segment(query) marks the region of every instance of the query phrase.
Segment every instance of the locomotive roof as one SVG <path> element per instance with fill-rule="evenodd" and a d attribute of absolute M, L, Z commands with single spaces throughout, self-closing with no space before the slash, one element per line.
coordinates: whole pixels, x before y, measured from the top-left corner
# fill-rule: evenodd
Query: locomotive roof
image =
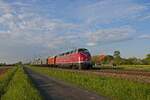
<path fill-rule="evenodd" d="M 79 48 L 76 50 L 88 50 L 85 48 Z"/>
<path fill-rule="evenodd" d="M 72 50 L 68 52 L 62 53 L 58 55 L 54 56 L 50 56 L 47 58 L 53 58 L 57 56 L 62 56 L 66 54 L 73 53 L 79 51 L 84 51 L 88 49 L 84 48 L 78 48 L 73 50 Z"/>
<path fill-rule="evenodd" d="M 76 48 L 78 49 L 71 50 L 71 51 L 60 54 L 57 56 L 61 56 L 66 54 L 73 53 L 77 51 L 83 51 L 88 49 L 82 48 Z"/>

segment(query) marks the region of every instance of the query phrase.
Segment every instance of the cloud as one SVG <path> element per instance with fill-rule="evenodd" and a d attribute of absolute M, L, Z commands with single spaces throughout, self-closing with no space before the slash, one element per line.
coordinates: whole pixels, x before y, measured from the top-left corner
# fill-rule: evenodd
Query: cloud
<path fill-rule="evenodd" d="M 20 41 L 24 41 L 24 43 L 31 44 L 42 44 L 42 43 L 49 46 L 48 47 L 56 46 L 61 45 L 66 41 L 70 41 L 75 44 L 75 42 L 79 40 L 79 38 L 85 42 L 92 41 L 92 43 L 91 43 L 87 45 L 95 44 L 93 42 L 110 41 L 116 41 L 121 40 L 127 37 L 128 36 L 127 31 L 131 31 L 130 29 L 126 30 L 124 30 L 128 28 L 118 28 L 98 29 L 94 32 L 91 32 L 90 26 L 96 22 L 111 21 L 112 21 L 121 17 L 127 17 L 128 15 L 132 15 L 146 9 L 146 8 L 147 7 L 136 4 L 129 3 L 129 1 L 115 1 L 109 0 L 105 1 L 101 1 L 97 3 L 86 6 L 80 7 L 81 12 L 77 15 L 79 15 L 84 18 L 91 23 L 91 25 L 85 24 L 87 23 L 77 24 L 79 25 L 72 23 L 67 23 L 62 20 L 58 19 L 50 19 L 40 15 L 36 13 L 31 10 L 31 6 L 25 8 L 26 9 L 20 13 L 14 14 L 14 12 L 19 12 L 17 11 L 21 9 L 13 9 L 13 5 L 18 5 L 22 6 L 19 8 L 24 8 L 24 5 L 28 5 L 29 4 L 24 4 L 20 2 L 14 2 L 10 5 L 2 3 L 4 4 L 2 5 L 7 5 L 5 9 L 8 8 L 12 8 L 11 11 L 7 12 L 6 14 L 6 11 L 0 19 L 1 24 L 8 28 L 5 30 L 7 31 L 5 35 L 3 31 L 2 35 L 3 33 L 3 37 L 7 37 L 9 33 L 9 38 L 16 39 L 20 40 L 21 37 L 23 39 Z M 125 7 L 124 3 L 128 4 L 128 8 Z M 73 36 L 72 38 L 67 38 L 70 37 Z M 52 43 L 51 40 L 52 40 L 54 41 Z M 51 44 L 50 46 L 49 41 Z"/>
<path fill-rule="evenodd" d="M 0 1 L 0 13 L 8 13 L 12 12 L 12 8 L 6 3 L 2 1 Z"/>
<path fill-rule="evenodd" d="M 92 32 L 87 34 L 87 38 L 88 38 L 90 42 L 86 44 L 89 46 L 95 46 L 96 44 L 109 43 L 115 42 L 124 41 L 131 39 L 133 35 L 133 34 L 137 31 L 132 28 L 128 26 L 124 26 L 124 27 L 115 28 L 105 29 L 100 29 L 95 32 Z"/>
<path fill-rule="evenodd" d="M 150 39 L 150 35 L 146 34 L 142 35 L 141 35 L 137 38 L 144 39 Z"/>
<path fill-rule="evenodd" d="M 150 14 L 143 16 L 140 18 L 141 21 L 148 20 L 150 19 Z"/>
<path fill-rule="evenodd" d="M 147 9 L 146 5 L 142 5 L 134 3 L 129 0 L 116 0 L 118 1 L 110 0 L 102 0 L 95 3 L 89 3 L 82 5 L 77 5 L 80 7 L 75 7 L 73 11 L 67 9 L 67 6 L 65 9 L 70 12 L 62 12 L 67 15 L 61 15 L 61 13 L 57 13 L 57 10 L 60 10 L 63 6 L 58 9 L 56 5 L 49 3 L 49 5 L 44 4 L 44 0 L 43 3 L 44 5 L 36 3 L 36 0 L 28 1 L 20 1 L 16 0 L 18 1 L 14 1 L 8 2 L 0 1 L 0 45 L 7 50 L 1 50 L 0 54 L 2 55 L 4 51 L 8 53 L 2 57 L 7 56 L 7 60 L 10 56 L 16 58 L 19 56 L 32 56 L 41 54 L 50 55 L 57 53 L 61 51 L 69 50 L 74 48 L 83 47 L 91 47 L 99 45 L 97 44 L 102 44 L 115 42 L 126 41 L 133 38 L 132 37 L 136 31 L 132 26 L 128 25 L 117 25 L 117 21 L 129 19 L 134 18 L 140 13 Z M 68 17 L 72 19 L 63 19 L 69 15 L 68 13 L 72 14 Z M 115 22 L 114 26 L 112 28 L 112 22 Z M 72 7 L 69 5 L 69 9 Z M 76 20 L 80 20 L 77 23 Z M 106 25 L 108 27 L 102 27 Z M 39 0 L 39 2 L 43 2 L 41 1 Z M 18 48 L 18 50 L 15 49 Z M 8 44 L 10 45 L 5 45 Z"/>
<path fill-rule="evenodd" d="M 30 11 L 31 7 L 32 6 L 28 7 L 28 11 L 19 12 L 22 7 L 22 5 L 24 9 L 24 5 L 23 3 L 19 2 L 14 2 L 10 4 L 8 4 L 4 2 L 1 1 L 1 4 L 0 11 L 2 11 L 2 15 L 0 17 L 0 26 L 3 26 L 4 28 L 5 29 L 0 29 L 0 39 L 5 40 L 5 39 L 10 40 L 16 41 L 20 42 L 24 44 L 34 45 L 43 44 L 46 46 L 53 40 L 59 36 L 70 31 L 76 27 L 76 25 L 69 23 L 65 23 L 62 21 L 58 19 L 50 19 L 40 15 L 37 13 Z M 14 5 L 18 5 L 21 6 L 17 9 L 13 8 Z M 26 5 L 28 5 L 29 4 L 24 4 Z M 53 45 L 56 43 L 52 44 Z M 12 9 L 9 9 L 10 8 Z"/>
<path fill-rule="evenodd" d="M 94 43 L 90 42 L 92 43 L 88 43 L 85 45 L 90 46 L 96 46 L 96 43 Z"/>
<path fill-rule="evenodd" d="M 32 12 L 26 12 L 14 14 L 13 12 L 19 12 L 15 9 L 12 9 L 11 12 L 7 13 L 5 12 L 0 19 L 4 21 L 1 24 L 8 28 L 7 29 L 5 33 L 4 32 L 0 33 L 1 34 L 0 38 L 3 39 L 5 38 L 14 40 L 23 44 L 34 45 L 44 45 L 45 47 L 52 48 L 73 48 L 82 46 L 86 46 L 85 43 L 89 46 L 94 46 L 99 43 L 102 42 L 108 42 L 126 40 L 129 36 L 130 33 L 131 35 L 133 31 L 134 30 L 128 27 L 124 27 L 103 29 L 99 29 L 94 32 L 89 32 L 92 30 L 86 30 L 90 27 L 84 24 L 80 24 L 68 23 L 63 21 L 59 19 L 50 19 L 46 17 L 40 15 L 31 11 Z M 100 10 L 106 9 L 105 5 L 110 5 L 111 1 L 107 2 L 100 2 L 96 4 L 85 7 L 86 8 L 91 9 L 94 14 L 98 11 L 98 9 L 99 5 L 102 9 Z M 17 3 L 13 3 L 13 5 L 22 5 L 22 3 L 16 2 Z M 116 9 L 115 5 L 114 7 L 113 5 L 112 9 Z M 132 6 L 132 9 L 136 10 L 139 8 L 133 8 Z M 8 7 L 12 8 L 12 4 Z M 108 11 L 105 16 L 110 13 Z M 121 16 L 116 13 L 117 16 Z M 120 9 L 118 12 L 121 11 Z M 124 13 L 122 16 L 125 15 Z M 117 4 L 117 2 L 114 3 Z M 130 8 L 131 10 L 130 6 L 128 9 Z"/>
<path fill-rule="evenodd" d="M 32 5 L 28 3 L 26 3 L 18 2 L 14 2 L 10 4 L 14 6 L 18 6 L 25 7 L 23 6 L 28 7 Z"/>
<path fill-rule="evenodd" d="M 130 18 L 134 19 L 136 16 L 137 14 L 137 17 L 139 13 L 145 11 L 147 8 L 147 6 L 138 4 L 134 2 L 134 3 L 130 0 L 103 0 L 98 2 L 97 2 L 94 4 L 92 4 L 85 6 L 80 7 L 78 11 L 80 16 L 78 16 L 79 18 L 83 20 L 87 23 L 110 23 L 114 21 L 118 21 L 122 19 L 122 20 L 126 18 L 127 19 L 132 19 Z"/>
<path fill-rule="evenodd" d="M 37 13 L 30 11 L 24 11 L 20 12 L 18 11 L 23 10 L 19 8 L 22 8 L 22 4 L 18 3 L 10 4 L 10 5 L 4 2 L 0 1 L 0 27 L 1 25 L 0 29 L 0 46 L 4 48 L 0 53 L 1 57 L 8 60 L 9 61 L 15 61 L 11 59 L 13 58 L 20 59 L 20 57 L 28 57 L 26 56 L 32 57 L 32 56 L 41 54 L 41 55 L 46 53 L 50 55 L 53 53 L 56 53 L 63 48 L 70 48 L 69 39 L 73 38 L 73 36 L 69 35 L 70 36 L 65 36 L 65 34 L 68 34 L 79 26 L 76 25 L 71 23 L 67 23 L 61 20 L 53 18 L 53 19 L 48 18 Z M 13 8 L 14 4 L 16 5 L 20 5 L 21 6 L 17 9 Z M 57 51 L 55 48 L 59 49 Z M 53 50 L 55 49 L 55 52 Z"/>

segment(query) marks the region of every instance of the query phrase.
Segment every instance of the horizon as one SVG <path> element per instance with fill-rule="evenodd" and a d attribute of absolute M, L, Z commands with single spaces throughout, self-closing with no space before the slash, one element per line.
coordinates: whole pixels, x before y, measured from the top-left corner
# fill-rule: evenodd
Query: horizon
<path fill-rule="evenodd" d="M 117 50 L 121 52 L 121 56 L 125 58 L 134 57 L 143 58 L 150 53 L 150 46 L 147 45 L 150 44 L 150 1 L 148 0 L 111 0 L 73 0 L 75 1 L 69 0 L 12 0 L 1 0 L 0 3 L 0 62 L 14 63 L 20 61 L 25 61 L 33 59 L 39 57 L 46 57 L 59 54 L 62 52 L 69 51 L 75 48 L 80 48 L 78 47 L 86 48 L 90 51 L 92 55 L 99 54 L 113 55 L 113 52 Z"/>

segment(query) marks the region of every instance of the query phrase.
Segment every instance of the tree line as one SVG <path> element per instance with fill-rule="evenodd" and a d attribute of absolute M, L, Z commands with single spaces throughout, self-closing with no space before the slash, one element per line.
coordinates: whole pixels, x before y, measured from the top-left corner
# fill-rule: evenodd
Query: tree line
<path fill-rule="evenodd" d="M 0 63 L 0 66 L 2 66 L 6 65 L 6 63 Z"/>
<path fill-rule="evenodd" d="M 115 66 L 118 65 L 150 65 L 150 54 L 147 54 L 145 58 L 142 59 L 140 58 L 133 57 L 129 58 L 125 58 L 121 57 L 121 55 L 120 51 L 114 51 L 114 54 L 112 55 L 102 55 L 104 56 L 100 55 L 102 56 L 98 55 L 92 56 L 92 63 L 95 64 L 110 64 Z"/>

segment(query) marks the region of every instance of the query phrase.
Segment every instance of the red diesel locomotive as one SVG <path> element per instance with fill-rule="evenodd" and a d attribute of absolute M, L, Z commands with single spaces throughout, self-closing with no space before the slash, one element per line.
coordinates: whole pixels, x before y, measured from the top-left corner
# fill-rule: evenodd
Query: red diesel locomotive
<path fill-rule="evenodd" d="M 92 67 L 91 60 L 91 56 L 88 50 L 84 48 L 78 48 L 80 49 L 76 49 L 69 52 L 63 53 L 59 55 L 51 57 L 48 57 L 47 60 L 47 64 L 52 66 L 67 67 L 73 68 L 84 69 L 88 69 Z"/>

